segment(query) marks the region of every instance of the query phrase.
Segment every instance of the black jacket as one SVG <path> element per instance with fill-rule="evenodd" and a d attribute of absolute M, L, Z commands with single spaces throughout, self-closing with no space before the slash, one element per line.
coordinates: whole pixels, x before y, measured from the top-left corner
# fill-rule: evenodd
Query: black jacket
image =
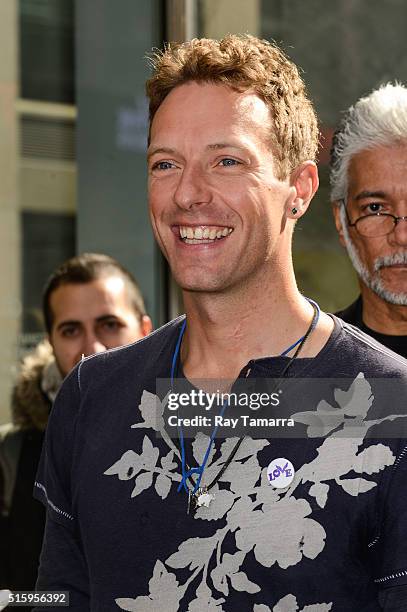
<path fill-rule="evenodd" d="M 44 383 L 47 378 L 48 387 L 58 385 L 55 375 L 45 376 L 56 369 L 51 346 L 47 343 L 42 341 L 33 352 L 24 359 L 13 393 L 12 402 L 12 414 L 13 422 L 0 427 L 0 588 L 7 588 L 13 590 L 33 590 L 35 586 L 45 523 L 45 514 L 43 506 L 35 500 L 32 495 L 36 471 L 40 458 L 45 429 L 51 406 L 51 400 L 46 392 Z"/>
<path fill-rule="evenodd" d="M 359 296 L 356 301 L 346 308 L 335 313 L 338 317 L 362 330 L 365 333 L 369 335 L 379 342 L 393 351 L 407 358 L 407 336 L 403 335 L 402 336 L 385 334 L 377 332 L 366 326 L 363 321 L 363 308 L 362 297 Z"/>

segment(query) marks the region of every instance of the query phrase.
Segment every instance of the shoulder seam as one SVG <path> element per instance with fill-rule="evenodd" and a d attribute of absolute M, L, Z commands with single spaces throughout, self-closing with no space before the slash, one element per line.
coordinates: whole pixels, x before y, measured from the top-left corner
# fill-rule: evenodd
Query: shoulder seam
<path fill-rule="evenodd" d="M 128 346 L 134 346 L 151 338 L 157 334 L 161 332 L 166 328 L 172 325 L 176 324 L 185 318 L 185 313 L 168 322 L 152 332 L 146 336 L 139 339 L 128 345 L 124 345 L 108 349 L 102 353 L 91 355 L 85 357 L 81 360 L 80 365 L 78 369 L 78 380 L 80 381 L 80 368 L 84 362 L 85 362 L 106 353 L 111 353 L 122 350 Z M 80 382 L 79 386 L 80 389 Z"/>
<path fill-rule="evenodd" d="M 74 517 L 65 511 L 64 511 L 59 508 L 49 499 L 47 491 L 45 486 L 41 483 L 37 481 L 35 481 L 34 486 L 42 491 L 43 494 L 48 505 L 58 514 L 72 521 L 74 521 Z"/>
<path fill-rule="evenodd" d="M 81 374 L 81 370 L 82 364 L 84 360 L 85 359 L 82 359 L 79 364 L 77 374 L 77 379 L 79 391 L 80 395 L 81 393 L 81 377 L 80 379 Z"/>
<path fill-rule="evenodd" d="M 373 338 L 373 342 L 370 342 L 367 335 L 362 332 L 359 333 L 364 335 L 359 335 L 358 330 L 354 330 L 350 323 L 343 326 L 344 331 L 358 340 L 363 344 L 368 346 L 376 351 L 380 354 L 386 355 L 388 357 L 392 359 L 401 365 L 406 365 L 406 360 L 392 351 L 383 346 L 379 346 Z"/>

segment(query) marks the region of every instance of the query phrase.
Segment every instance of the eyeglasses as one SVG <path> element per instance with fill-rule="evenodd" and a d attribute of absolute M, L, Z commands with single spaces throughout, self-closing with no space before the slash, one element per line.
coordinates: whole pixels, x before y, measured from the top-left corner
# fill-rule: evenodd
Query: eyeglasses
<path fill-rule="evenodd" d="M 344 207 L 349 227 L 354 227 L 359 234 L 366 237 L 378 237 L 390 234 L 394 229 L 400 220 L 407 221 L 407 216 L 396 216 L 392 214 L 379 212 L 361 216 L 352 223 L 350 220 L 346 206 L 346 202 L 342 198 L 341 202 Z"/>

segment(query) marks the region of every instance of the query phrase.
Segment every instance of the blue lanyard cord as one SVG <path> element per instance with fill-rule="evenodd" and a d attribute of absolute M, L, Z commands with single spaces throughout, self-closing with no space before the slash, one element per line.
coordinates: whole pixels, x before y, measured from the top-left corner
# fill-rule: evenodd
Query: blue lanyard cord
<path fill-rule="evenodd" d="M 186 326 L 186 317 L 182 325 L 180 330 L 179 335 L 172 359 L 171 372 L 170 376 L 171 380 L 171 387 L 173 386 L 175 369 L 176 369 L 177 361 L 180 349 L 180 347 L 185 330 Z"/>
<path fill-rule="evenodd" d="M 180 443 L 181 447 L 182 469 L 182 480 L 176 492 L 180 492 L 183 487 L 188 494 L 189 490 L 187 483 L 187 480 L 191 475 L 196 473 L 199 474 L 197 481 L 194 486 L 193 493 L 197 491 L 200 486 L 201 481 L 209 456 L 212 445 L 218 429 L 218 425 L 216 425 L 212 433 L 202 464 L 196 468 L 192 468 L 185 472 L 185 449 L 183 431 L 181 426 L 179 429 Z M 222 418 L 228 404 L 224 401 L 220 415 Z"/>
<path fill-rule="evenodd" d="M 180 492 L 183 488 L 189 494 L 189 489 L 187 481 L 193 474 L 198 474 L 198 478 L 193 489 L 193 494 L 199 489 L 202 478 L 218 428 L 218 424 L 213 430 L 202 464 L 199 466 L 186 470 L 186 460 L 184 436 L 182 426 L 179 427 L 179 435 L 181 450 L 182 474 L 182 479 L 176 492 Z M 318 322 L 320 314 L 320 308 L 318 304 L 309 298 L 306 298 L 313 306 L 315 310 L 315 315 L 311 325 L 307 333 L 300 338 L 292 345 L 282 352 L 280 356 L 285 356 L 293 349 L 302 343 L 306 337 L 314 330 Z M 171 372 L 171 387 L 173 386 L 176 367 L 182 340 L 186 327 L 186 319 L 185 319 L 180 330 L 179 335 L 172 359 Z M 220 415 L 222 418 L 228 404 L 224 401 Z"/>
<path fill-rule="evenodd" d="M 285 356 L 293 349 L 297 347 L 300 343 L 304 341 L 306 335 L 312 332 L 315 328 L 318 322 L 320 314 L 320 308 L 318 304 L 314 301 L 309 298 L 306 298 L 309 303 L 311 303 L 315 309 L 316 314 L 312 322 L 311 328 L 308 331 L 292 345 L 282 352 L 280 356 Z"/>
<path fill-rule="evenodd" d="M 189 490 L 187 483 L 188 478 L 194 474 L 199 474 L 198 479 L 194 486 L 193 492 L 196 492 L 200 485 L 203 474 L 218 427 L 217 425 L 211 436 L 202 464 L 198 467 L 190 468 L 187 472 L 186 467 L 186 460 L 184 436 L 182 427 L 179 427 L 179 434 L 181 450 L 182 474 L 182 480 L 177 490 L 179 493 L 183 487 L 188 494 Z M 174 376 L 181 344 L 186 326 L 186 318 L 181 327 L 172 360 L 171 371 L 171 387 L 173 387 L 174 381 Z M 222 417 L 227 406 L 226 401 L 222 408 L 221 415 Z"/>

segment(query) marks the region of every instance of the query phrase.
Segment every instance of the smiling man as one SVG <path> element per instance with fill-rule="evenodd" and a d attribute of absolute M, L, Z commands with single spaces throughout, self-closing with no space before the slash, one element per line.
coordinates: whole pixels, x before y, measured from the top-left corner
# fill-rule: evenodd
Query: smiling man
<path fill-rule="evenodd" d="M 345 246 L 358 276 L 361 294 L 354 303 L 337 314 L 346 321 L 356 326 L 396 352 L 407 358 L 407 184 L 406 179 L 407 157 L 407 89 L 401 85 L 387 84 L 360 100 L 348 110 L 335 135 L 331 155 L 331 197 L 336 226 L 341 242 Z"/>
<path fill-rule="evenodd" d="M 154 57 L 153 75 L 146 85 L 151 108 L 148 159 L 150 213 L 154 234 L 183 292 L 186 313 L 134 345 L 84 360 L 66 379 L 52 413 L 35 492 L 47 507 L 47 526 L 37 588 L 70 591 L 70 606 L 76 610 L 130 610 L 142 612 L 281 611 L 308 610 L 350 612 L 406 609 L 407 544 L 405 518 L 407 507 L 405 442 L 395 439 L 380 442 L 365 435 L 374 425 L 377 438 L 381 422 L 402 419 L 387 413 L 381 386 L 367 378 L 395 376 L 406 383 L 406 361 L 335 317 L 326 314 L 297 290 L 290 247 L 296 220 L 305 213 L 318 185 L 315 157 L 318 141 L 317 120 L 296 66 L 276 46 L 249 36 L 228 36 L 220 41 L 203 39 L 170 46 Z M 267 435 L 256 439 L 249 428 L 219 440 L 215 429 L 189 436 L 185 430 L 193 403 L 185 407 L 178 387 L 184 383 L 192 396 L 197 380 L 205 381 L 198 389 L 244 387 L 250 400 L 260 398 L 249 390 L 276 377 L 283 386 L 300 377 L 312 378 L 313 404 L 300 395 L 287 409 L 297 425 L 297 438 Z M 166 426 L 168 400 L 181 402 L 176 415 L 185 418 L 172 439 Z M 201 409 L 199 416 L 232 416 L 236 407 L 221 402 L 222 414 Z M 278 421 L 280 407 L 271 403 L 260 415 Z M 327 395 L 319 395 L 317 380 L 329 378 Z M 157 386 L 161 379 L 171 379 L 165 389 Z"/>

